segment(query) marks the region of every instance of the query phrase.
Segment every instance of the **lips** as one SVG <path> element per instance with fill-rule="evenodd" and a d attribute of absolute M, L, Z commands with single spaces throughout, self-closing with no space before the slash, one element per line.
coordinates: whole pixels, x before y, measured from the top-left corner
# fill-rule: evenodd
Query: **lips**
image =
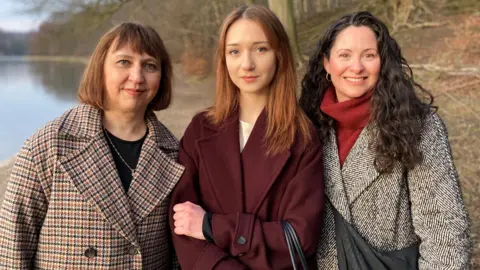
<path fill-rule="evenodd" d="M 145 92 L 147 90 L 139 89 L 134 89 L 128 88 L 124 88 L 123 90 L 130 95 L 139 95 Z"/>
<path fill-rule="evenodd" d="M 344 79 L 352 83 L 360 83 L 366 80 L 369 77 L 344 77 Z"/>
<path fill-rule="evenodd" d="M 245 82 L 250 83 L 256 81 L 256 78 L 257 80 L 258 76 L 243 76 L 241 77 Z"/>

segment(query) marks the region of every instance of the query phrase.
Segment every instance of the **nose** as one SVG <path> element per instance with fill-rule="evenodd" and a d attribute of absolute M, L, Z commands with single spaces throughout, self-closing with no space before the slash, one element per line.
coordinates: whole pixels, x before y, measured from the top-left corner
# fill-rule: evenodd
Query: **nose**
<path fill-rule="evenodd" d="M 144 82 L 144 77 L 143 70 L 141 64 L 134 64 L 136 65 L 132 65 L 129 76 L 130 80 L 138 84 Z"/>
<path fill-rule="evenodd" d="M 350 67 L 350 69 L 356 73 L 359 73 L 363 71 L 364 69 L 364 67 L 361 58 L 356 58 L 351 61 L 353 61 Z"/>
<path fill-rule="evenodd" d="M 256 67 L 255 66 L 254 60 L 251 53 L 249 52 L 245 52 L 242 58 L 241 67 L 244 70 L 252 70 Z"/>

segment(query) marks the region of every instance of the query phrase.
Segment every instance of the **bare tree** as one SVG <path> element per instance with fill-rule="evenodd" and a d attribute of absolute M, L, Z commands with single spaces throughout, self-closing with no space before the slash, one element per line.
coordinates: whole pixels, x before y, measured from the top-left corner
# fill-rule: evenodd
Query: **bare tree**
<path fill-rule="evenodd" d="M 268 0 L 269 7 L 277 16 L 282 23 L 289 37 L 294 56 L 299 66 L 303 66 L 302 62 L 303 58 L 300 52 L 300 47 L 299 49 L 297 38 L 296 23 L 294 11 L 293 0 Z"/>

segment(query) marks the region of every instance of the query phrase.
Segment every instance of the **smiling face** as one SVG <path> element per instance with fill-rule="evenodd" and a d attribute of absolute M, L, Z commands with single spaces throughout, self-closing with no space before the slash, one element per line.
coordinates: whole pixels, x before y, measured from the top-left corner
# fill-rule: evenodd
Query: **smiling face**
<path fill-rule="evenodd" d="M 378 80 L 381 67 L 380 57 L 378 52 L 376 36 L 372 30 L 365 26 L 349 26 L 338 34 L 331 49 L 329 59 L 325 56 L 323 62 L 325 70 L 331 75 L 331 81 L 335 88 L 338 102 L 349 100 L 363 96 L 365 94 L 375 86 Z"/>
<path fill-rule="evenodd" d="M 104 99 L 106 110 L 111 110 L 126 113 L 145 113 L 147 106 L 153 99 L 157 93 L 159 88 L 161 77 L 161 67 L 159 62 L 153 57 L 145 53 L 141 54 L 134 51 L 128 44 L 114 51 L 116 46 L 112 45 L 107 54 L 104 65 L 105 94 Z"/>
<path fill-rule="evenodd" d="M 251 20 L 245 19 L 240 19 L 231 25 L 226 35 L 226 44 L 225 48 L 226 62 L 227 69 L 231 80 L 240 90 L 240 94 L 254 94 L 265 95 L 268 91 L 269 86 L 276 72 L 276 55 L 263 30 L 259 24 Z"/>

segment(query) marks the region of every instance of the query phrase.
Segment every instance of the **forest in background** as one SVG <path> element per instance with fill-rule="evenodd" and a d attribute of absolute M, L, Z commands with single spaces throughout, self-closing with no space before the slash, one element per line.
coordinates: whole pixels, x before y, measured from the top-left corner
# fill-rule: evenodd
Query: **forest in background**
<path fill-rule="evenodd" d="M 241 5 L 254 3 L 269 6 L 281 19 L 287 29 L 299 61 L 305 60 L 321 34 L 326 24 L 345 13 L 358 10 L 368 10 L 383 19 L 390 27 L 393 33 L 405 28 L 434 27 L 442 23 L 434 20 L 437 15 L 442 14 L 476 11 L 480 8 L 479 1 L 471 0 L 293 0 L 127 0 L 24 0 L 27 8 L 32 12 L 38 11 L 51 12 L 49 18 L 39 26 L 38 32 L 30 33 L 26 47 L 27 53 L 33 55 L 74 56 L 89 56 L 100 36 L 108 29 L 119 22 L 132 21 L 151 25 L 160 33 L 175 61 L 183 63 L 189 75 L 206 76 L 212 70 L 211 61 L 217 38 L 218 29 L 224 17 L 234 8 Z M 299 27 L 308 27 L 308 37 L 299 37 Z"/>
<path fill-rule="evenodd" d="M 394 36 L 400 44 L 404 55 L 414 70 L 415 78 L 434 94 L 440 115 L 447 125 L 455 164 L 459 172 L 463 194 L 472 222 L 471 235 L 475 241 L 474 256 L 474 269 L 480 269 L 480 245 L 478 240 L 480 232 L 480 169 L 480 148 L 473 147 L 480 144 L 480 42 L 480 1 L 474 0 L 255 0 L 65 0 L 25 0 L 32 11 L 48 10 L 52 14 L 40 27 L 38 31 L 29 34 L 25 48 L 28 54 L 35 55 L 88 57 L 102 34 L 116 24 L 125 21 L 132 21 L 151 25 L 160 33 L 177 66 L 182 67 L 181 73 L 188 82 L 193 78 L 207 81 L 212 79 L 212 60 L 216 42 L 218 29 L 223 19 L 234 7 L 255 2 L 270 7 L 281 19 L 289 33 L 297 58 L 300 78 L 302 77 L 308 57 L 311 53 L 327 25 L 344 14 L 353 11 L 368 10 L 386 22 Z M 199 91 L 211 91 L 205 83 Z M 0 54 L 4 41 L 0 35 Z"/>
<path fill-rule="evenodd" d="M 28 53 L 28 49 L 30 37 L 30 33 L 13 33 L 4 31 L 0 28 L 0 55 L 24 55 Z"/>

